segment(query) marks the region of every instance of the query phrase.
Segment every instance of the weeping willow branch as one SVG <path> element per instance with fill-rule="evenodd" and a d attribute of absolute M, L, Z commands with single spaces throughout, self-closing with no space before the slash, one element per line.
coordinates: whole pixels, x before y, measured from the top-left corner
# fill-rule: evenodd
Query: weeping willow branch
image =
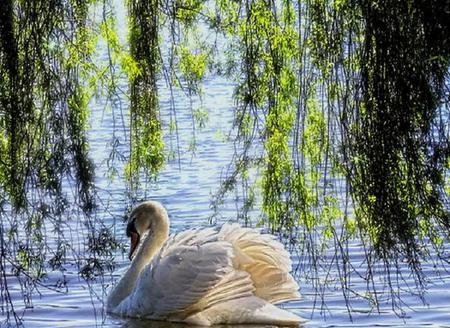
<path fill-rule="evenodd" d="M 94 52 L 96 40 L 88 17 L 91 1 L 70 0 L 61 2 L 47 1 L 6 1 L 1 3 L 0 14 L 0 168 L 1 261 L 2 265 L 1 305 L 12 302 L 9 296 L 5 272 L 15 276 L 28 306 L 32 306 L 32 296 L 41 285 L 48 271 L 59 271 L 61 280 L 64 280 L 65 263 L 73 261 L 82 268 L 89 261 L 90 249 L 86 249 L 86 258 L 79 259 L 80 250 L 74 247 L 72 237 L 67 236 L 66 217 L 80 220 L 90 231 L 76 231 L 79 237 L 87 235 L 94 241 L 107 240 L 104 234 L 97 239 L 98 225 L 93 223 L 90 216 L 96 205 L 96 192 L 93 182 L 94 167 L 90 159 L 86 132 L 89 125 L 89 102 L 95 91 L 92 75 L 96 68 L 91 59 Z M 57 232 L 56 236 L 46 235 L 46 229 Z M 92 254 L 98 261 L 102 255 L 94 250 Z M 6 307 L 8 317 L 13 309 Z M 16 322 L 20 322 L 20 318 L 16 316 Z"/>
<path fill-rule="evenodd" d="M 61 270 L 68 253 L 75 253 L 63 235 L 62 214 L 75 207 L 81 216 L 90 215 L 95 207 L 94 168 L 90 160 L 86 133 L 89 123 L 88 105 L 97 88 L 97 78 L 110 96 L 118 88 L 114 75 L 116 69 L 128 77 L 130 88 L 130 135 L 130 155 L 124 172 L 134 193 L 142 181 L 156 178 L 166 160 L 158 88 L 160 73 L 165 72 L 162 41 L 165 28 L 169 28 L 169 68 L 171 131 L 178 131 L 174 90 L 178 86 L 189 98 L 194 139 L 190 151 L 195 151 L 195 127 L 206 123 L 207 109 L 194 107 L 194 96 L 202 100 L 202 83 L 208 68 L 213 67 L 212 53 L 221 54 L 223 49 L 215 43 L 209 48 L 194 31 L 210 28 L 227 42 L 224 71 L 236 83 L 233 131 L 235 153 L 212 207 L 216 210 L 232 192 L 238 206 L 238 216 L 248 223 L 253 219 L 286 237 L 303 259 L 300 265 L 319 292 L 322 304 L 326 286 L 323 281 L 335 267 L 346 301 L 352 297 L 352 273 L 357 273 L 367 283 L 368 299 L 375 307 L 380 301 L 376 289 L 376 264 L 382 263 L 380 278 L 391 294 L 393 307 L 399 307 L 399 285 L 404 277 L 400 271 L 402 261 L 406 259 L 420 289 L 424 283 L 420 265 L 432 256 L 448 262 L 445 246 L 449 241 L 449 210 L 450 170 L 448 69 L 450 64 L 450 10 L 448 2 L 417 0 L 400 1 L 330 0 L 217 0 L 210 2 L 199 0 L 128 0 L 130 53 L 118 40 L 113 19 L 103 11 L 103 21 L 99 29 L 108 46 L 108 65 L 100 70 L 92 61 L 97 41 L 96 30 L 88 18 L 93 1 L 81 0 L 49 1 L 23 1 L 5 0 L 0 3 L 0 156 L 1 272 L 12 257 L 16 274 L 40 280 L 48 266 Z M 103 251 L 119 247 L 110 234 L 87 216 L 86 220 L 88 248 L 92 256 L 80 265 L 82 277 L 101 275 Z M 348 246 L 351 238 L 360 238 L 366 265 L 362 270 L 352 265 Z M 42 228 L 48 221 L 59 235 L 56 251 L 45 244 Z M 8 298 L 5 279 L 0 278 L 1 297 Z M 30 237 L 24 241 L 19 240 L 17 231 L 25 231 Z M 68 185 L 73 197 L 64 192 L 64 185 Z M 177 135 L 177 152 L 181 152 Z"/>
<path fill-rule="evenodd" d="M 444 168 L 450 153 L 450 145 L 443 129 L 443 118 L 438 115 L 443 99 L 444 84 L 450 62 L 450 48 L 441 28 L 445 25 L 443 16 L 434 16 L 439 6 L 435 1 L 429 4 L 420 1 L 390 2 L 379 1 L 375 3 L 360 1 L 365 28 L 361 65 L 363 96 L 351 136 L 354 146 L 351 153 L 352 161 L 350 178 L 353 194 L 358 205 L 357 212 L 360 227 L 367 233 L 379 256 L 386 258 L 404 255 L 412 267 L 419 266 L 422 246 L 417 241 L 427 237 L 435 244 L 439 231 L 445 232 L 447 238 L 450 231 L 449 210 L 444 204 Z M 448 7 L 439 9 L 448 13 Z"/>
<path fill-rule="evenodd" d="M 130 19 L 130 50 L 132 58 L 138 64 L 139 72 L 131 81 L 130 91 L 131 101 L 130 107 L 131 119 L 131 137 L 130 142 L 131 154 L 127 169 L 127 174 L 133 187 L 137 187 L 139 182 L 139 175 L 142 168 L 151 176 L 155 176 L 164 163 L 164 156 L 163 152 L 164 146 L 159 115 L 159 106 L 157 88 L 157 81 L 161 63 L 159 43 L 159 0 L 130 0 L 128 4 Z"/>
<path fill-rule="evenodd" d="M 448 81 L 449 53 L 449 9 L 447 3 L 412 1 L 403 2 L 325 1 L 313 0 L 297 2 L 293 11 L 289 0 L 276 4 L 249 0 L 239 6 L 233 2 L 219 1 L 216 20 L 225 35 L 235 40 L 229 51 L 240 58 L 229 61 L 241 65 L 235 76 L 237 81 L 235 121 L 236 135 L 234 156 L 226 177 L 213 202 L 213 208 L 217 209 L 227 193 L 236 191 L 241 215 L 260 201 L 263 211 L 261 221 L 266 223 L 274 230 L 291 231 L 308 263 L 303 267 L 312 269 L 312 278 L 320 281 L 320 272 L 335 267 L 339 273 L 345 299 L 351 297 L 351 271 L 359 271 L 349 262 L 348 241 L 358 236 L 363 243 L 367 266 L 363 274 L 375 296 L 369 300 L 376 308 L 380 302 L 376 294 L 376 278 L 389 287 L 394 308 L 401 308 L 400 294 L 395 291 L 404 277 L 398 272 L 401 261 L 406 258 L 415 277 L 418 290 L 423 292 L 424 281 L 419 264 L 435 256 L 446 261 L 442 245 L 449 241 L 448 162 L 449 158 L 448 99 L 444 92 Z M 385 271 L 378 275 L 373 269 L 380 260 Z M 337 250 L 329 262 L 324 256 L 330 248 Z M 324 286 L 319 282 L 316 286 L 323 294 Z"/>
<path fill-rule="evenodd" d="M 1 37 L 2 43 L 1 59 L 2 91 L 1 95 L 2 113 L 0 117 L 2 129 L 1 142 L 2 151 L 1 184 L 16 208 L 26 207 L 27 203 L 26 191 L 36 186 L 56 195 L 60 192 L 60 182 L 64 175 L 73 170 L 86 211 L 92 208 L 92 166 L 89 162 L 85 137 L 88 95 L 84 92 L 78 79 L 84 68 L 74 60 L 86 61 L 89 54 L 81 51 L 81 45 L 86 45 L 88 36 L 84 27 L 87 11 L 87 3 L 80 2 L 66 10 L 63 6 L 56 6 L 52 3 L 40 3 L 29 2 L 21 4 L 6 2 L 2 11 Z M 63 61 L 63 46 L 71 43 L 69 61 Z M 69 29 L 74 32 L 68 37 L 61 34 L 61 29 Z M 66 155 L 74 161 L 74 167 L 67 162 Z M 64 19 L 67 15 L 72 26 L 67 26 Z M 70 139 L 64 138 L 62 133 L 68 131 Z M 55 79 L 55 75 L 60 75 L 61 79 Z M 58 45 L 58 41 L 64 45 Z"/>

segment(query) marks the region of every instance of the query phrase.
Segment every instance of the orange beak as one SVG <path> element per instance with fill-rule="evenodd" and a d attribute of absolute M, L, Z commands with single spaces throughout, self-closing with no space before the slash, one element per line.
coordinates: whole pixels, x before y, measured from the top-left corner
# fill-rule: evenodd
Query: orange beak
<path fill-rule="evenodd" d="M 136 251 L 137 247 L 139 244 L 140 237 L 138 233 L 134 232 L 130 232 L 131 245 L 130 246 L 129 258 L 130 262 L 133 258 Z"/>

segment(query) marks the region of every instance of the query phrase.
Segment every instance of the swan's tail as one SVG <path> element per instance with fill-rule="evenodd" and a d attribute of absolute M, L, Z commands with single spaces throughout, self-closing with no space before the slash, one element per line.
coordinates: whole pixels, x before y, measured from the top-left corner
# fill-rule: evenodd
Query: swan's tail
<path fill-rule="evenodd" d="M 201 312 L 187 318 L 185 321 L 191 324 L 206 326 L 210 326 L 216 324 L 257 324 L 283 326 L 297 326 L 301 323 L 308 321 L 288 311 L 279 308 L 255 296 L 251 296 L 232 300 L 217 304 Z"/>

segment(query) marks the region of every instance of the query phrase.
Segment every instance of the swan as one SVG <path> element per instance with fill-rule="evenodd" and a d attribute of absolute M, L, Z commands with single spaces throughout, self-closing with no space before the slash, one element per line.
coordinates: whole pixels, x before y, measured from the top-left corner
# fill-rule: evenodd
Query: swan
<path fill-rule="evenodd" d="M 184 231 L 169 237 L 169 217 L 164 207 L 157 201 L 146 201 L 134 208 L 129 217 L 126 231 L 131 240 L 129 256 L 131 265 L 107 297 L 107 309 L 109 313 L 121 316 L 190 323 L 194 325 L 207 326 L 218 324 L 250 324 L 297 325 L 305 320 L 295 315 L 272 304 L 300 298 L 299 287 L 290 273 L 291 265 L 289 254 L 275 238 L 268 234 L 260 234 L 257 230 L 241 227 L 237 224 L 225 224 L 220 228 L 197 228 Z"/>

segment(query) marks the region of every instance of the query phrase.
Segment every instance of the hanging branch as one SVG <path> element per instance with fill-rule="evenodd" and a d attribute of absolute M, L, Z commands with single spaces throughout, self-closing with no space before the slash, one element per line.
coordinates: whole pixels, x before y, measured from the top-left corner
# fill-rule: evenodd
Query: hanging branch
<path fill-rule="evenodd" d="M 71 262 L 83 267 L 91 250 L 83 249 L 84 258 L 79 257 L 81 251 L 73 246 L 73 237 L 65 235 L 71 233 L 71 228 L 66 226 L 65 218 L 78 219 L 89 232 L 81 228 L 76 232 L 79 238 L 89 235 L 90 240 L 110 240 L 114 250 L 115 244 L 104 234 L 98 236 L 97 231 L 100 224 L 94 225 L 90 218 L 95 207 L 96 193 L 93 182 L 94 167 L 90 159 L 86 132 L 89 125 L 89 102 L 96 89 L 91 77 L 96 68 L 90 57 L 94 54 L 96 42 L 88 16 L 91 1 L 77 0 L 61 1 L 3 1 L 0 6 L 0 201 L 1 228 L 0 226 L 2 279 L 0 285 L 2 305 L 10 302 L 5 274 L 13 274 L 21 286 L 26 306 L 32 306 L 32 295 L 45 285 L 42 281 L 48 271 L 59 271 L 62 282 L 65 278 L 65 263 Z M 15 314 L 13 307 L 6 307 L 7 315 Z M 55 291 L 66 289 L 63 282 Z M 47 231 L 56 231 L 55 235 L 48 234 Z M 95 255 L 104 257 L 105 253 Z M 21 317 L 15 317 L 18 323 Z"/>
<path fill-rule="evenodd" d="M 159 105 L 157 89 L 157 81 L 161 64 L 159 44 L 159 0 L 130 0 L 128 4 L 130 19 L 130 49 L 132 58 L 138 65 L 139 73 L 130 80 L 130 112 L 131 116 L 130 129 L 130 147 L 131 152 L 127 170 L 127 174 L 133 189 L 139 186 L 139 175 L 145 168 L 145 173 L 154 178 L 164 163 L 164 147 L 159 112 Z"/>
<path fill-rule="evenodd" d="M 375 3 L 360 1 L 365 26 L 361 68 L 363 97 L 358 109 L 358 119 L 354 123 L 354 130 L 350 133 L 353 144 L 350 154 L 351 160 L 350 179 L 353 195 L 358 206 L 356 214 L 359 226 L 372 242 L 378 256 L 386 258 L 405 256 L 415 273 L 420 275 L 420 259 L 424 256 L 419 241 L 425 237 L 435 244 L 440 230 L 448 238 L 450 227 L 449 209 L 445 207 L 443 188 L 443 170 L 450 153 L 450 144 L 442 126 L 443 122 L 438 115 L 443 100 L 444 84 L 450 61 L 450 48 L 440 29 L 445 23 L 432 15 L 439 7 L 436 2 L 429 6 L 419 1 L 381 1 Z M 431 33 L 436 33 L 438 40 Z"/>

